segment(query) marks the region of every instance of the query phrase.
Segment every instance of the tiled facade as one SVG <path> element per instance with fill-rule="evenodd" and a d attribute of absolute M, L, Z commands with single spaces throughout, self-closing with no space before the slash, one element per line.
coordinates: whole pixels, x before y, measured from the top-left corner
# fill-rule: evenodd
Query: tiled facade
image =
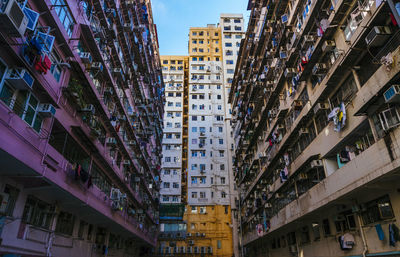
<path fill-rule="evenodd" d="M 159 180 L 164 99 L 162 76 L 158 50 L 157 33 L 153 21 L 150 1 L 80 1 L 46 0 L 28 1 L 24 4 L 9 0 L 0 3 L 0 38 L 1 42 L 0 61 L 0 233 L 0 255 L 33 256 L 146 256 L 156 244 L 158 226 Z"/>
<path fill-rule="evenodd" d="M 399 59 L 399 16 L 392 1 L 278 1 L 250 0 L 248 6 L 251 13 L 247 32 L 242 44 L 229 99 L 233 109 L 233 122 L 235 144 L 234 167 L 235 182 L 240 191 L 239 214 L 241 241 L 241 252 L 245 256 L 305 256 L 309 257 L 368 256 L 399 256 L 400 245 L 393 236 L 394 226 L 399 227 L 400 203 L 398 182 L 400 121 L 398 99 Z"/>

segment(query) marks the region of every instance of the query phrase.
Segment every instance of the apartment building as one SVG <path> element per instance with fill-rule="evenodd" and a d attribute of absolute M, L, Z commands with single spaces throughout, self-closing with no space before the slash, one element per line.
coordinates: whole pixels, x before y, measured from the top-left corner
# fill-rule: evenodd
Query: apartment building
<path fill-rule="evenodd" d="M 229 100 L 233 107 L 233 122 L 235 144 L 234 167 L 235 182 L 240 191 L 240 212 L 241 252 L 246 256 L 324 256 L 328 257 L 349 256 L 398 256 L 400 252 L 398 232 L 400 209 L 400 199 L 398 182 L 400 149 L 399 144 L 400 129 L 398 88 L 399 70 L 399 16 L 392 1 L 319 1 L 268 1 L 250 0 L 248 6 L 251 13 L 246 36 L 242 43 Z"/>
<path fill-rule="evenodd" d="M 153 21 L 150 1 L 81 1 L 47 0 L 24 1 L 8 0 L 0 3 L 0 68 L 0 256 L 147 256 L 156 243 L 158 226 L 159 181 L 164 96 L 156 30 Z"/>
<path fill-rule="evenodd" d="M 161 205 L 160 218 L 168 227 L 160 234 L 158 252 L 160 256 L 177 254 L 189 256 L 234 256 L 233 243 L 238 238 L 232 236 L 231 198 L 234 202 L 234 194 L 230 184 L 232 173 L 231 149 L 232 145 L 230 120 L 231 116 L 231 110 L 227 103 L 230 85 L 233 75 L 241 38 L 244 33 L 242 15 L 230 14 L 221 14 L 220 20 L 227 26 L 209 24 L 205 27 L 194 27 L 189 30 L 189 54 L 186 58 L 188 68 L 183 68 L 184 72 L 178 70 L 178 60 L 185 57 L 170 56 L 162 56 L 162 61 L 164 80 L 166 84 L 166 94 L 167 104 L 176 100 L 169 101 L 169 97 L 176 98 L 176 96 L 169 92 L 168 86 L 177 83 L 176 78 L 170 78 L 171 74 L 184 74 L 183 95 L 183 121 L 182 136 L 178 136 L 182 145 L 182 167 L 181 172 L 182 184 L 181 199 L 186 198 L 180 202 L 185 204 L 182 218 L 182 209 L 172 211 L 168 208 L 168 217 L 163 221 L 163 205 Z M 173 154 L 163 147 L 163 161 L 172 160 Z M 162 178 L 162 182 L 171 183 L 169 178 Z M 166 106 L 166 121 L 168 121 L 168 107 Z M 164 134 L 169 133 L 166 126 Z M 173 181 L 180 181 L 177 176 Z M 161 193 L 161 198 L 164 192 L 162 188 Z"/>

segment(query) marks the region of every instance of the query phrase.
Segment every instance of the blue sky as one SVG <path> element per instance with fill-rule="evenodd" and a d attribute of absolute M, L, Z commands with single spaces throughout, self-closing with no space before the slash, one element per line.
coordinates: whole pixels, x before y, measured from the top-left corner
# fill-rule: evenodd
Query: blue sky
<path fill-rule="evenodd" d="M 151 0 L 154 20 L 157 26 L 158 36 L 160 47 L 160 55 L 187 55 L 188 51 L 188 35 L 190 27 L 203 27 L 209 24 L 215 24 L 219 22 L 219 17 L 220 13 L 241 13 L 244 15 L 246 26 L 249 14 L 246 9 L 247 7 L 248 0 Z"/>

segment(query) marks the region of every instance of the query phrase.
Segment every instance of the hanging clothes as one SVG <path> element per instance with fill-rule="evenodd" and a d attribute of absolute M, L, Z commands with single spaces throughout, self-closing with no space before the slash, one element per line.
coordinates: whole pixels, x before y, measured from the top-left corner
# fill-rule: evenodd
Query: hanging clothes
<path fill-rule="evenodd" d="M 281 183 L 282 183 L 286 182 L 288 178 L 287 175 L 286 175 L 284 170 L 281 170 L 280 173 L 280 179 Z"/>
<path fill-rule="evenodd" d="M 376 224 L 375 227 L 379 240 L 383 241 L 385 237 L 384 234 L 381 224 Z"/>
<path fill-rule="evenodd" d="M 394 223 L 390 224 L 389 225 L 389 245 L 395 247 L 397 241 L 400 241 L 399 229 L 397 227 Z"/>

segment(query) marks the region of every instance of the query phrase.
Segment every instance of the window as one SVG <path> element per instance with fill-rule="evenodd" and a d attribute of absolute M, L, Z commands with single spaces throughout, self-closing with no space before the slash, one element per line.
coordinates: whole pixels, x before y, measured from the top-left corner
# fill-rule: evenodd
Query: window
<path fill-rule="evenodd" d="M 206 177 L 200 177 L 200 184 L 206 184 Z"/>
<path fill-rule="evenodd" d="M 218 132 L 222 133 L 223 131 L 223 127 L 218 127 Z"/>
<path fill-rule="evenodd" d="M 75 227 L 70 224 L 74 224 L 75 216 L 69 213 L 61 211 L 59 215 L 58 215 L 56 227 L 55 231 L 59 233 L 65 234 L 68 235 L 72 235 L 73 229 Z"/>
<path fill-rule="evenodd" d="M 392 218 L 394 217 L 394 215 L 389 197 L 387 195 L 383 197 L 369 202 L 365 204 L 366 206 L 366 211 L 363 211 L 361 214 L 362 219 L 364 224 L 365 225 Z"/>
<path fill-rule="evenodd" d="M 318 222 L 314 222 L 310 225 L 312 225 L 312 229 L 314 238 L 314 241 L 316 241 L 320 239 L 320 224 Z"/>
<path fill-rule="evenodd" d="M 225 34 L 224 37 L 226 39 L 231 39 L 232 38 L 231 35 Z"/>
<path fill-rule="evenodd" d="M 223 139 L 219 139 L 219 144 L 223 144 Z"/>
<path fill-rule="evenodd" d="M 221 198 L 226 198 L 226 193 L 225 192 L 221 192 Z"/>
<path fill-rule="evenodd" d="M 234 64 L 234 61 L 232 60 L 226 60 L 226 64 Z"/>
<path fill-rule="evenodd" d="M 224 157 L 224 150 L 219 150 L 219 155 L 220 157 Z"/>
<path fill-rule="evenodd" d="M 234 74 L 234 69 L 227 69 L 227 74 Z"/>
<path fill-rule="evenodd" d="M 197 177 L 191 177 L 191 184 L 197 184 Z"/>
<path fill-rule="evenodd" d="M 40 200 L 34 197 L 29 195 L 28 197 L 24 208 L 22 220 L 27 223 L 37 227 L 41 227 L 47 229 L 49 229 L 53 220 L 55 211 L 55 207 Z"/>
<path fill-rule="evenodd" d="M 192 35 L 195 36 L 197 35 L 197 32 L 192 32 Z"/>
<path fill-rule="evenodd" d="M 225 42 L 225 47 L 232 47 L 232 43 L 231 42 L 227 42 L 226 44 Z"/>
<path fill-rule="evenodd" d="M 173 188 L 179 188 L 179 183 L 173 182 Z"/>
<path fill-rule="evenodd" d="M 84 231 L 85 227 L 89 224 L 88 223 L 82 220 L 80 220 L 80 222 L 78 232 L 78 238 L 83 239 L 84 239 Z"/>
<path fill-rule="evenodd" d="M 234 23 L 240 23 L 241 22 L 240 19 L 234 19 Z"/>
<path fill-rule="evenodd" d="M 165 162 L 171 162 L 171 157 L 165 157 Z"/>
<path fill-rule="evenodd" d="M 301 235 L 300 233 L 301 239 L 301 244 L 305 244 L 310 242 L 310 239 L 309 230 L 308 226 L 305 226 L 301 228 Z"/>
<path fill-rule="evenodd" d="M 72 35 L 73 29 L 75 23 L 72 15 L 65 0 L 53 0 L 51 1 L 52 3 L 55 11 L 66 31 L 69 37 L 73 36 Z"/>
<path fill-rule="evenodd" d="M 168 64 L 168 60 L 163 60 L 163 64 Z"/>
<path fill-rule="evenodd" d="M 191 170 L 197 170 L 198 165 L 196 164 L 192 164 L 191 166 Z"/>
<path fill-rule="evenodd" d="M 192 116 L 192 121 L 197 121 L 197 116 Z"/>
<path fill-rule="evenodd" d="M 217 248 L 220 249 L 222 248 L 222 245 L 221 240 L 217 240 Z"/>
<path fill-rule="evenodd" d="M 39 133 L 41 128 L 42 122 L 42 117 L 38 113 L 39 101 L 35 98 L 31 92 L 27 91 L 17 91 L 13 88 L 4 83 L 0 93 L 0 99 L 6 104 L 19 116 L 30 126 L 37 132 Z"/>
<path fill-rule="evenodd" d="M 197 127 L 192 127 L 192 132 L 197 132 Z M 194 117 L 194 116 L 193 115 L 193 117 Z"/>
<path fill-rule="evenodd" d="M 15 205 L 16 202 L 19 194 L 19 190 L 16 188 L 6 184 L 4 191 L 8 196 L 7 206 L 6 206 L 4 214 L 7 216 L 13 216 L 13 213 Z M 3 199 L 1 194 L 0 197 L 0 203 L 3 202 Z"/>
<path fill-rule="evenodd" d="M 164 202 L 168 202 L 169 200 L 169 196 L 163 196 L 163 200 Z"/>
<path fill-rule="evenodd" d="M 222 99 L 222 96 L 221 95 L 217 95 L 217 99 L 220 100 Z"/>
<path fill-rule="evenodd" d="M 204 199 L 205 197 L 206 199 L 206 193 L 204 192 L 200 192 L 200 198 Z"/>
<path fill-rule="evenodd" d="M 221 177 L 221 184 L 225 184 L 225 177 Z"/>
<path fill-rule="evenodd" d="M 200 208 L 199 213 L 204 214 L 206 213 L 206 208 L 207 207 L 203 206 L 201 207 Z"/>
<path fill-rule="evenodd" d="M 170 175 L 170 170 L 164 170 L 164 175 Z"/>
<path fill-rule="evenodd" d="M 192 139 L 192 144 L 197 144 L 197 139 Z"/>
<path fill-rule="evenodd" d="M 235 35 L 236 40 L 237 39 L 241 39 L 243 37 L 240 35 Z"/>
<path fill-rule="evenodd" d="M 192 192 L 191 196 L 193 197 L 191 198 L 197 198 L 197 192 Z M 193 208 L 192 211 L 193 213 Z M 197 210 L 196 209 L 196 211 L 197 211 Z"/>
<path fill-rule="evenodd" d="M 220 164 L 220 170 L 225 170 L 225 168 L 224 164 Z"/>
<path fill-rule="evenodd" d="M 168 182 L 164 182 L 163 184 L 163 188 L 170 188 L 170 183 Z"/>

